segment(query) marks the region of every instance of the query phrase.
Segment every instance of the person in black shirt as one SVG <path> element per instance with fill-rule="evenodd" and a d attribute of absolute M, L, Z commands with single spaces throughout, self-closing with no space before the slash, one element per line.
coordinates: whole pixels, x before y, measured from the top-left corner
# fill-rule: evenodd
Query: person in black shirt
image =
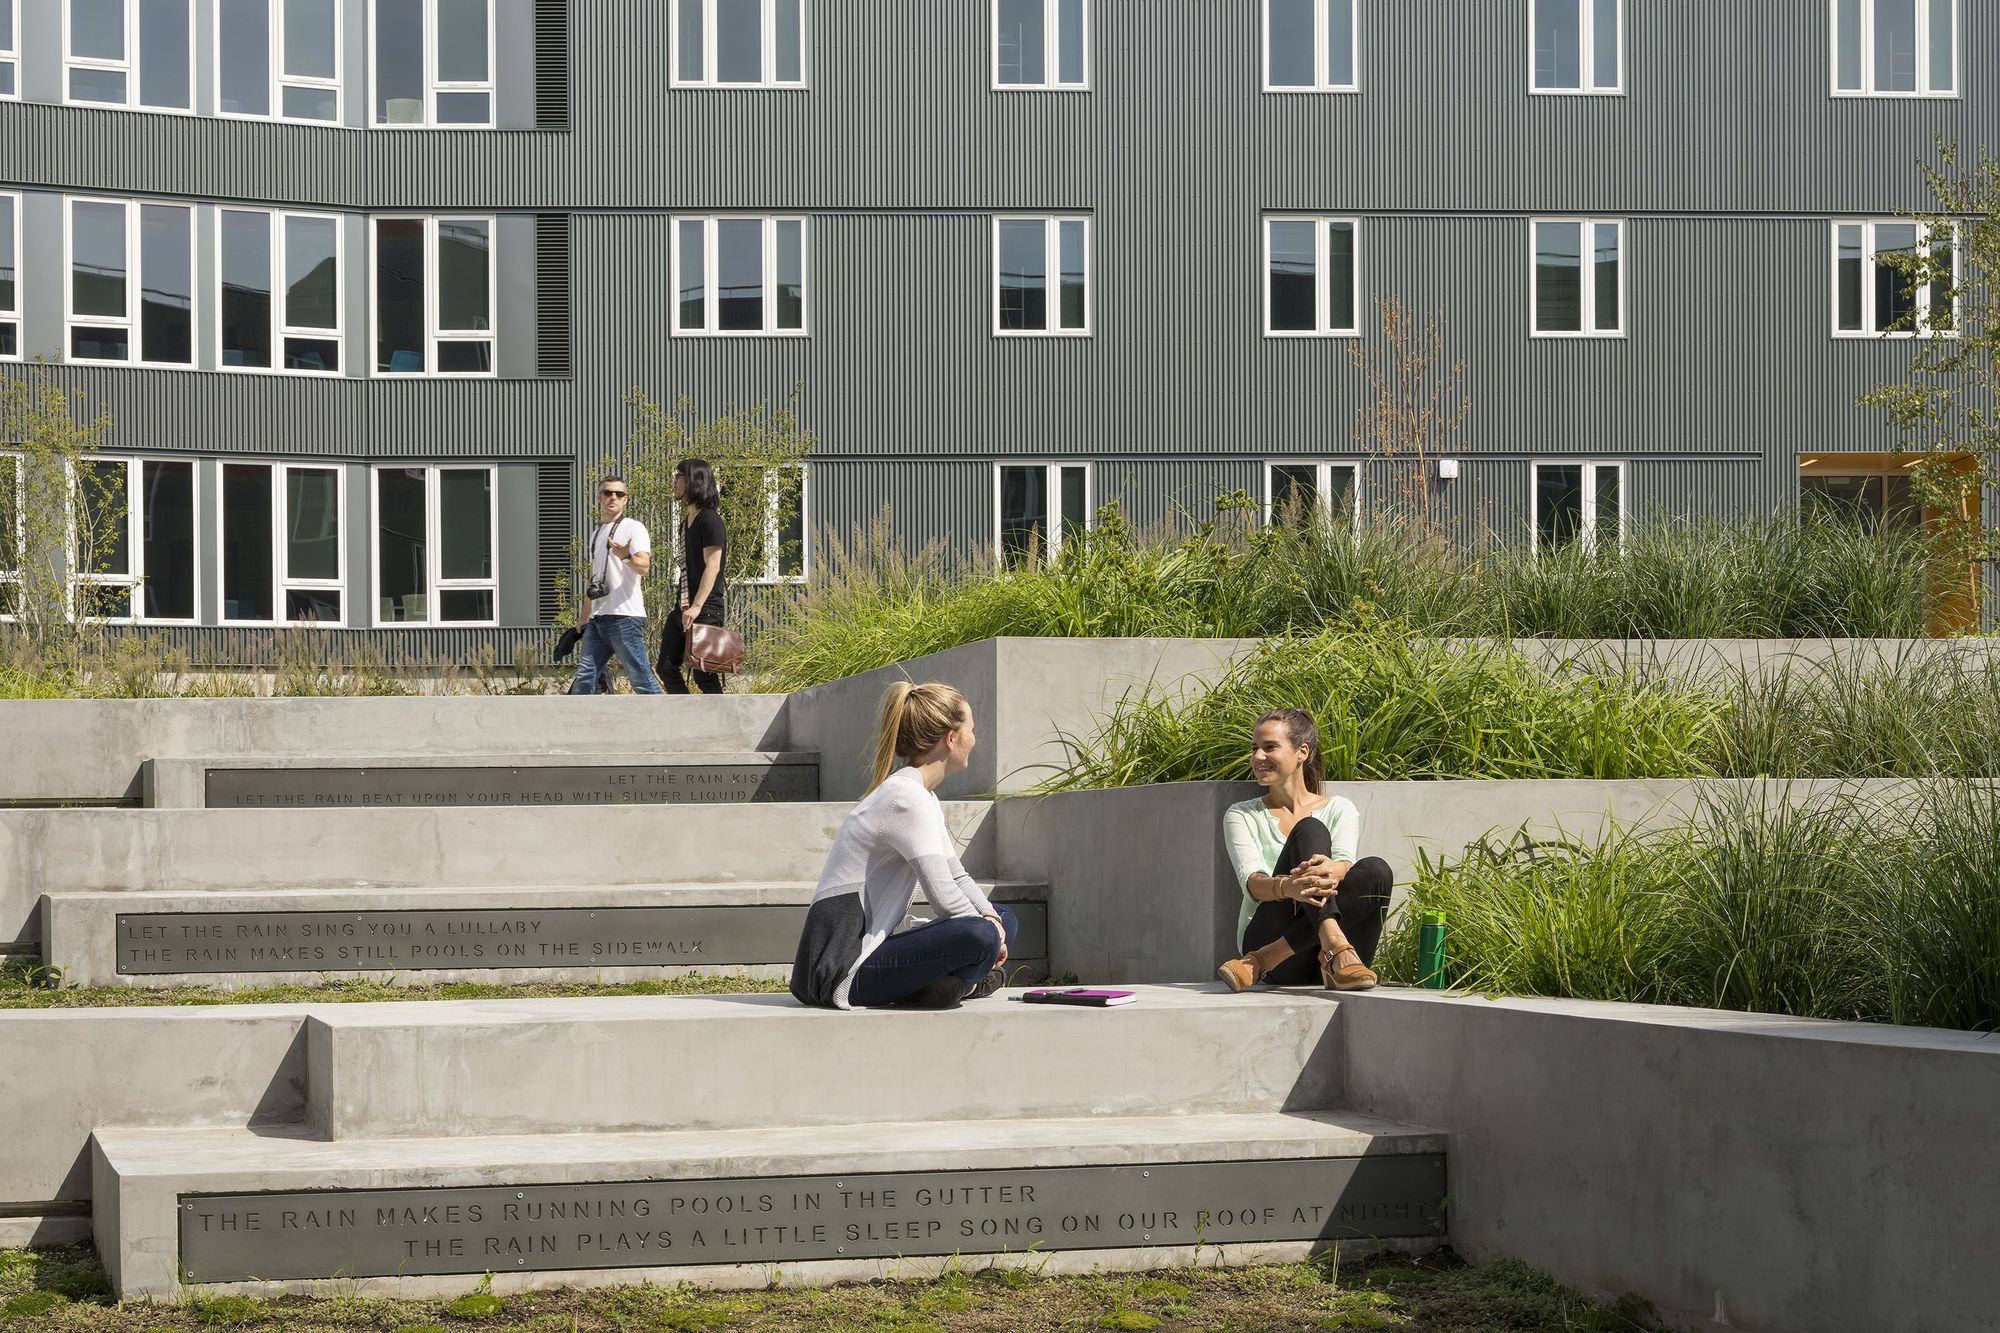
<path fill-rule="evenodd" d="M 718 509 L 719 487 L 709 462 L 688 458 L 677 465 L 673 475 L 674 495 L 684 506 L 684 546 L 678 610 L 666 616 L 657 671 L 666 693 L 689 693 L 682 671 L 689 631 L 696 624 L 724 625 L 724 592 L 723 573 L 728 539 Z M 719 674 L 696 670 L 691 673 L 697 692 L 712 694 L 724 692 Z"/>

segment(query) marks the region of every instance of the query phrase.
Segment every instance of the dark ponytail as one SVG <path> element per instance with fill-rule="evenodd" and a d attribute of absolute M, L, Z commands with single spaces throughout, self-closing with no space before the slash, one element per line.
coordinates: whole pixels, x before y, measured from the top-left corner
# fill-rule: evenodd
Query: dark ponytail
<path fill-rule="evenodd" d="M 1274 722 L 1284 725 L 1289 742 L 1297 747 L 1306 749 L 1305 776 L 1308 790 L 1317 793 L 1324 782 L 1324 759 L 1316 723 L 1308 711 L 1297 708 L 1285 708 L 1268 711 L 1256 720 L 1255 727 Z"/>

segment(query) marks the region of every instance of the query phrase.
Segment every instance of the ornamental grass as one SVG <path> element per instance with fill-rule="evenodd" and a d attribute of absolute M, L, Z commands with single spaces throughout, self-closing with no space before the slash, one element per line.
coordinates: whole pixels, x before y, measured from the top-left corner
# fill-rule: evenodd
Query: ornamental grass
<path fill-rule="evenodd" d="M 1680 1005 L 1982 1031 L 2000 1030 L 2000 789 L 1989 783 L 1926 780 L 1885 796 L 1846 788 L 1789 801 L 1782 790 L 1746 787 L 1709 795 L 1693 822 L 1651 830 L 1614 830 L 1589 846 L 1518 837 L 1473 847 L 1462 859 L 1425 863 L 1377 963 L 1386 976 L 1409 979 L 1416 969 L 1416 924 L 1423 909 L 1443 910 L 1448 920 L 1448 978 L 1453 987 L 1475 991 Z"/>

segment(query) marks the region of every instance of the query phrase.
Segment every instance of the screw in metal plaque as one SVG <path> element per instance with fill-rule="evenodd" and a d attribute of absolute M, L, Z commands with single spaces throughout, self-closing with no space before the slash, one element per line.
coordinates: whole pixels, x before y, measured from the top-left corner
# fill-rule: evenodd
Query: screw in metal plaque
<path fill-rule="evenodd" d="M 196 1273 L 192 1270 L 188 1270 L 186 1274 L 186 1278 L 191 1281 L 195 1279 Z"/>
<path fill-rule="evenodd" d="M 1142 1178 L 1150 1178 L 1150 1171 L 1148 1170 L 1146 1171 L 1142 1171 Z"/>
<path fill-rule="evenodd" d="M 517 1191 L 517 1199 L 523 1198 L 525 1197 L 524 1192 Z"/>
<path fill-rule="evenodd" d="M 837 1247 L 837 1253 L 844 1254 L 844 1247 Z"/>

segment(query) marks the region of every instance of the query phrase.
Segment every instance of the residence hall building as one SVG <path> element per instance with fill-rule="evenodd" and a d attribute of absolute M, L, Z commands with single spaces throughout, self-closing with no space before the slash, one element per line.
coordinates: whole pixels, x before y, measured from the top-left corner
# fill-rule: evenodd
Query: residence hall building
<path fill-rule="evenodd" d="M 1115 499 L 1142 528 L 1241 488 L 1266 504 L 1303 493 L 1343 509 L 1385 499 L 1388 470 L 1355 440 L 1366 385 L 1350 363 L 1384 297 L 1438 313 L 1471 410 L 1425 483 L 1458 521 L 1541 542 L 1611 543 L 1641 513 L 1765 512 L 1828 493 L 1895 514 L 1907 504 L 1884 417 L 1854 400 L 1907 367 L 1914 343 L 1881 331 L 1931 300 L 1874 260 L 1933 240 L 1898 215 L 1928 202 L 1917 162 L 1938 135 L 1972 146 L 2000 141 L 2000 5 L 1974 0 L 0 0 L 0 357 L 36 361 L 115 416 L 107 449 L 131 496 L 130 535 L 111 581 L 131 584 L 131 617 L 216 643 L 217 627 L 339 625 L 416 653 L 455 653 L 547 623 L 586 505 L 590 466 L 626 434 L 628 386 L 714 409 L 798 397 L 820 445 L 806 476 L 806 531 L 852 528 L 888 506 L 902 540 L 1016 553 Z M 766 561 L 770 582 L 796 578 L 815 560 L 813 540 Z"/>

